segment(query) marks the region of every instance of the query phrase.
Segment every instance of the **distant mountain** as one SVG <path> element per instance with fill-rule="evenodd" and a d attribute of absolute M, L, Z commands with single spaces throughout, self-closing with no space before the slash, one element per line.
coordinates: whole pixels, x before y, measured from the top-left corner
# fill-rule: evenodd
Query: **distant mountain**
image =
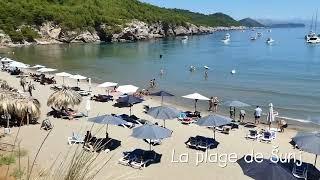
<path fill-rule="evenodd" d="M 253 19 L 249 18 L 244 18 L 246 19 L 241 19 L 243 20 L 238 21 L 241 25 L 249 27 L 264 27 L 266 26 L 257 21 Z"/>
<path fill-rule="evenodd" d="M 290 28 L 303 27 L 307 26 L 305 25 L 310 23 L 309 22 L 305 20 L 298 19 L 282 20 L 265 19 L 258 19 L 259 22 L 266 25 L 267 27 L 278 28 Z"/>
<path fill-rule="evenodd" d="M 280 24 L 272 24 L 269 26 L 267 27 L 276 28 L 296 28 L 305 27 L 305 24 L 301 23 L 282 23 Z"/>

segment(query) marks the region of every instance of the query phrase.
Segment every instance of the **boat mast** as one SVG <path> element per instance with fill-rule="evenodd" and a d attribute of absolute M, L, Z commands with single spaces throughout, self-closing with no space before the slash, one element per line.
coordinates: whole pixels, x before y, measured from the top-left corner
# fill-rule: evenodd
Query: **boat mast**
<path fill-rule="evenodd" d="M 314 17 L 314 13 L 312 16 L 312 21 L 310 27 L 310 32 L 314 31 L 313 30 L 313 25 Z"/>
<path fill-rule="evenodd" d="M 317 25 L 318 21 L 317 23 L 318 12 L 318 8 L 316 14 L 315 27 L 315 34 L 317 31 Z"/>

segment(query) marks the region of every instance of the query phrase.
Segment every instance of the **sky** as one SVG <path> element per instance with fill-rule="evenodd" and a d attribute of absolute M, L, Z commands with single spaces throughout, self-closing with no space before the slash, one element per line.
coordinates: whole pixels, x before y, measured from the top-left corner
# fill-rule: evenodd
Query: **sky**
<path fill-rule="evenodd" d="M 201 12 L 207 14 L 218 12 L 222 12 L 231 16 L 236 19 L 240 19 L 248 17 L 259 19 L 290 20 L 288 19 L 311 20 L 312 15 L 318 10 L 315 8 L 320 7 L 320 0 L 139 0 L 145 2 L 159 6 L 163 7 L 172 8 L 177 8 L 190 10 L 196 12 Z"/>

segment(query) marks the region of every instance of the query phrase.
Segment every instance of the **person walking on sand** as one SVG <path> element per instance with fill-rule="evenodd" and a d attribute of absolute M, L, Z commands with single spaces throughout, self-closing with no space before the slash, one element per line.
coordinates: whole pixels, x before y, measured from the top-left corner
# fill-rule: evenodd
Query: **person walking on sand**
<path fill-rule="evenodd" d="M 240 122 L 243 122 L 246 114 L 245 110 L 240 110 L 239 119 L 240 117 Z"/>
<path fill-rule="evenodd" d="M 213 111 L 216 112 L 218 111 L 218 106 L 219 102 L 218 97 L 214 97 L 213 100 Z"/>
<path fill-rule="evenodd" d="M 30 82 L 28 85 L 28 91 L 30 95 L 31 97 L 32 95 L 32 91 L 36 89 L 35 88 L 34 85 Z"/>
<path fill-rule="evenodd" d="M 20 85 L 22 86 L 24 93 L 25 91 L 26 82 L 25 78 L 21 77 L 20 80 Z"/>
<path fill-rule="evenodd" d="M 254 111 L 255 120 L 255 124 L 259 124 L 260 123 L 261 113 L 262 115 L 262 110 L 258 105 Z"/>

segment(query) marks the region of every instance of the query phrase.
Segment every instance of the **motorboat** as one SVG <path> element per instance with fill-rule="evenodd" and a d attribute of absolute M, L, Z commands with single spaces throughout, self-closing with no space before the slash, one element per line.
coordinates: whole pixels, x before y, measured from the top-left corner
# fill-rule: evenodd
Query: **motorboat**
<path fill-rule="evenodd" d="M 249 39 L 253 41 L 258 39 L 257 38 L 256 36 L 255 36 L 253 36 Z"/>
<path fill-rule="evenodd" d="M 266 43 L 270 45 L 270 44 L 274 43 L 274 40 L 272 38 L 268 38 L 266 42 Z"/>
<path fill-rule="evenodd" d="M 221 41 L 225 43 L 228 43 L 230 41 L 230 37 L 231 37 L 229 33 L 227 33 Z"/>

